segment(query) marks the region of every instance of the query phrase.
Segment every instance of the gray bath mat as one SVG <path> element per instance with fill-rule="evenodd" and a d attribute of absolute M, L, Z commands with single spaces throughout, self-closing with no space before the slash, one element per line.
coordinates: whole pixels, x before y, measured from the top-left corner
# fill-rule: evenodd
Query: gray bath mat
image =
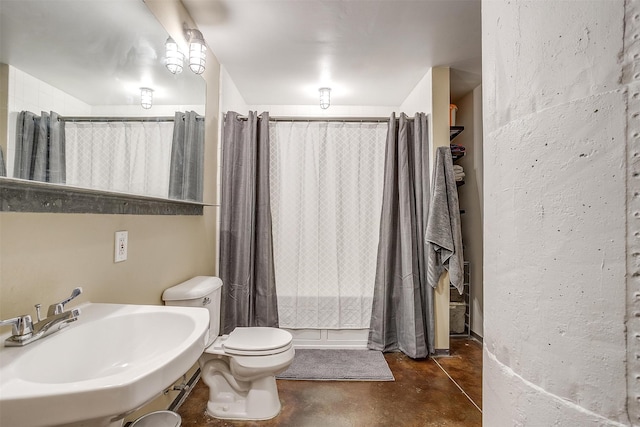
<path fill-rule="evenodd" d="M 306 380 L 347 381 L 394 381 L 394 377 L 381 351 L 368 350 L 296 349 L 293 362 L 286 371 L 276 376 L 277 379 Z"/>

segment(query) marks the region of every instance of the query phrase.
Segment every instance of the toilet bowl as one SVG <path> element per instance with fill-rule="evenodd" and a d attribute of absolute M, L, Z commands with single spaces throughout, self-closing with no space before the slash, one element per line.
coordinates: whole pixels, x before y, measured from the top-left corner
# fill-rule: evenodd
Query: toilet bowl
<path fill-rule="evenodd" d="M 285 330 L 267 327 L 237 327 L 230 334 L 219 336 L 221 291 L 222 281 L 217 277 L 199 276 L 165 290 L 162 297 L 166 305 L 192 306 L 208 308 L 210 315 L 210 326 L 208 344 L 199 360 L 202 380 L 210 389 L 207 413 L 215 418 L 245 420 L 263 420 L 273 418 L 280 412 L 281 406 L 277 389 L 275 376 L 287 369 L 293 360 L 294 352 L 291 334 Z"/>

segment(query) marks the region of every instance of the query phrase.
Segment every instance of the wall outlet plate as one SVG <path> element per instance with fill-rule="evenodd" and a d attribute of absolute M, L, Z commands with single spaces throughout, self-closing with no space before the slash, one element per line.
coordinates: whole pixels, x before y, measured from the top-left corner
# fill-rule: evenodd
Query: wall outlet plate
<path fill-rule="evenodd" d="M 128 244 L 128 231 L 116 231 L 115 234 L 115 249 L 114 262 L 121 262 L 127 260 Z"/>

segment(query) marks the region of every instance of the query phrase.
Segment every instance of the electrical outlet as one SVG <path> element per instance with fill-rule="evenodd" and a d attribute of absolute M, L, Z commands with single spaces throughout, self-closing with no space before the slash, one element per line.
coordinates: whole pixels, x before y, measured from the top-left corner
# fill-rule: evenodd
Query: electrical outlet
<path fill-rule="evenodd" d="M 115 234 L 115 251 L 114 262 L 121 262 L 127 260 L 128 242 L 128 231 L 116 231 Z"/>

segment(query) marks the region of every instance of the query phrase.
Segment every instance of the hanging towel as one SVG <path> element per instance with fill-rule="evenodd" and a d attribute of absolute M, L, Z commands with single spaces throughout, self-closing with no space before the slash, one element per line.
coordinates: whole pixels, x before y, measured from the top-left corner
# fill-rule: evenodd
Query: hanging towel
<path fill-rule="evenodd" d="M 461 225 L 457 190 L 454 176 L 451 150 L 447 147 L 438 147 L 436 154 L 431 191 L 431 197 L 427 225 L 425 235 L 425 243 L 427 247 L 427 283 L 435 288 L 441 275 L 445 269 L 449 271 L 450 282 L 462 295 L 463 287 L 463 275 L 464 261 L 462 247 Z"/>

